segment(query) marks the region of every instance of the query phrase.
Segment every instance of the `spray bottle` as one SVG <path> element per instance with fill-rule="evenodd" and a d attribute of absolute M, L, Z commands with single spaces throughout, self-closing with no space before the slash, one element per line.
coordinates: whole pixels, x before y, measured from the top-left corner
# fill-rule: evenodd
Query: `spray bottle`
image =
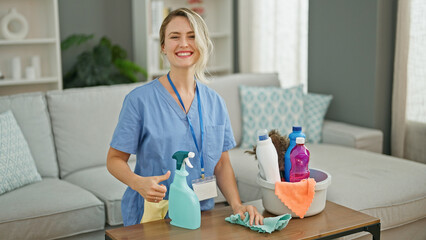
<path fill-rule="evenodd" d="M 177 161 L 175 174 L 173 182 L 170 186 L 169 201 L 169 216 L 171 220 L 170 224 L 179 227 L 190 229 L 196 229 L 200 227 L 201 223 L 201 213 L 199 200 L 194 191 L 188 186 L 186 178 L 189 174 L 185 168 L 185 162 L 188 167 L 193 168 L 188 158 L 192 158 L 196 155 L 192 152 L 178 151 L 171 157 Z"/>

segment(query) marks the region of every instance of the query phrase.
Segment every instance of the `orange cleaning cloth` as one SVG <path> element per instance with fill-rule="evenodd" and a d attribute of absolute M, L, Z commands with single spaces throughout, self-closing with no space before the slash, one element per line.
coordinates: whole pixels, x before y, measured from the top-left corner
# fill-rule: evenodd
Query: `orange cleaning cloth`
<path fill-rule="evenodd" d="M 301 218 L 303 218 L 310 206 L 313 200 L 315 193 L 315 189 L 316 181 L 312 178 L 307 178 L 309 179 L 304 179 L 299 182 L 275 182 L 275 193 L 282 202 L 292 211 Z"/>

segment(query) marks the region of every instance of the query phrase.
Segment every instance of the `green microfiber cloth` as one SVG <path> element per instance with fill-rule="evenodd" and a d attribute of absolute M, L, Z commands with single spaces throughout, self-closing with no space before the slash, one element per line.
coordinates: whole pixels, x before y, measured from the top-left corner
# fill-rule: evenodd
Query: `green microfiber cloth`
<path fill-rule="evenodd" d="M 245 218 L 246 219 L 242 220 L 240 214 L 231 215 L 230 217 L 225 218 L 225 220 L 231 223 L 235 224 L 239 224 L 243 226 L 248 227 L 252 230 L 257 231 L 261 233 L 268 232 L 266 233 L 271 233 L 276 230 L 280 230 L 286 227 L 291 218 L 291 214 L 280 215 L 282 216 L 264 218 L 263 223 L 265 224 L 263 225 L 254 225 L 250 226 L 249 220 L 249 216 L 248 212 L 245 212 Z"/>

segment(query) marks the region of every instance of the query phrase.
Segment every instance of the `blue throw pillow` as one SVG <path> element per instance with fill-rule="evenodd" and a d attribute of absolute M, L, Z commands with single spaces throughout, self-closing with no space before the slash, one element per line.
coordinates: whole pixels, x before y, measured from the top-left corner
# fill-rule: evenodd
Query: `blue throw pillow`
<path fill-rule="evenodd" d="M 303 131 L 306 135 L 307 142 L 312 143 L 320 143 L 322 140 L 322 129 L 324 118 L 326 114 L 327 110 L 332 99 L 332 95 L 328 95 L 308 93 L 308 94 L 304 95 L 304 114 L 305 118 L 304 123 L 305 123 Z"/>
<path fill-rule="evenodd" d="M 240 148 L 250 148 L 254 145 L 256 145 L 257 137 L 257 131 L 260 129 L 268 129 L 266 130 L 277 129 L 283 135 L 288 135 L 291 131 L 293 125 L 304 126 L 304 114 L 303 103 L 304 99 L 303 94 L 303 84 L 296 87 L 286 89 L 275 87 L 256 87 L 240 86 L 240 93 L 242 108 L 243 130 L 243 138 Z"/>
<path fill-rule="evenodd" d="M 8 111 L 0 114 L 0 189 L 0 195 L 4 193 L 34 182 L 41 181 L 41 177 L 37 171 L 36 166 L 27 143 L 11 111 Z"/>

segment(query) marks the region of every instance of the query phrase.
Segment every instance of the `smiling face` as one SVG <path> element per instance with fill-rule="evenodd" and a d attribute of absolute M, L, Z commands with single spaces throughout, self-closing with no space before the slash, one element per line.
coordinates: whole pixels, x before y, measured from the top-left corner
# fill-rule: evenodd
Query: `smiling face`
<path fill-rule="evenodd" d="M 187 18 L 182 16 L 177 16 L 172 19 L 168 24 L 165 30 L 165 36 L 164 43 L 162 47 L 162 51 L 166 54 L 172 68 L 186 68 L 193 67 L 198 60 L 200 56 L 200 54 L 195 42 L 195 34 Z"/>

